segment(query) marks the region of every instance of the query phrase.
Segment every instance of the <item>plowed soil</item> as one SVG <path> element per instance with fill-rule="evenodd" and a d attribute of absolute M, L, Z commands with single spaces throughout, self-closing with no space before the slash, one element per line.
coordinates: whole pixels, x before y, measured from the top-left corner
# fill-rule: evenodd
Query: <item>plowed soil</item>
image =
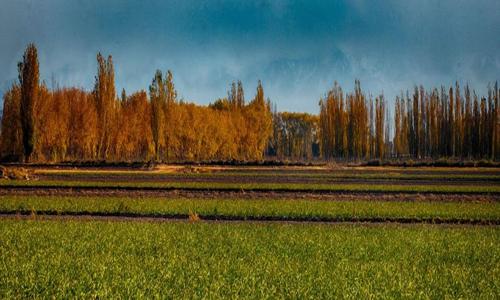
<path fill-rule="evenodd" d="M 15 188 L 0 188 L 0 195 L 43 195 L 66 196 L 104 196 L 143 197 L 162 197 L 171 198 L 218 199 L 304 199 L 319 200 L 342 201 L 362 200 L 385 201 L 449 201 L 458 202 L 462 201 L 489 202 L 500 201 L 500 195 L 496 194 L 447 194 L 425 193 L 399 193 L 347 192 L 330 192 L 326 191 L 310 192 L 303 192 L 289 191 L 285 192 L 267 191 L 231 191 L 215 190 L 153 189 L 127 189 L 105 188 L 39 188 L 17 187 Z"/>
<path fill-rule="evenodd" d="M 291 218 L 276 216 L 271 217 L 267 216 L 249 216 L 245 217 L 235 216 L 231 216 L 203 215 L 197 222 L 255 222 L 260 223 L 264 222 L 283 223 L 312 223 L 335 224 L 359 224 L 366 225 L 389 224 L 405 224 L 409 225 L 420 224 L 447 225 L 457 225 L 462 226 L 466 225 L 483 226 L 496 226 L 500 225 L 500 220 L 475 220 L 453 219 L 427 218 L 408 218 L 386 217 L 367 217 L 359 218 L 353 217 L 331 218 L 311 218 L 307 217 L 297 218 L 298 217 Z M 96 220 L 113 221 L 163 222 L 170 221 L 189 221 L 189 216 L 180 214 L 159 216 L 159 215 L 136 214 L 120 213 L 64 213 L 49 211 L 45 212 L 40 212 L 36 215 L 27 213 L 22 214 L 15 212 L 0 212 L 0 219 L 7 218 L 38 220 L 87 220 L 92 221 Z"/>

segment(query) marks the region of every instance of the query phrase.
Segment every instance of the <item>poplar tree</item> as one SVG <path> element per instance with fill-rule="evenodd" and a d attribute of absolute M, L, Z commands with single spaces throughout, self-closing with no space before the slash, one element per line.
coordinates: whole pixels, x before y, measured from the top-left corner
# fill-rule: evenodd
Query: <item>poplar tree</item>
<path fill-rule="evenodd" d="M 177 93 L 173 80 L 173 76 L 172 72 L 168 69 L 164 83 L 165 95 L 166 98 L 164 102 L 164 117 L 165 127 L 163 133 L 165 137 L 166 159 L 169 160 L 175 150 L 175 146 L 176 142 L 175 137 L 176 122 L 175 109 L 175 105 L 177 101 Z"/>
<path fill-rule="evenodd" d="M 99 52 L 97 56 L 98 67 L 93 94 L 98 118 L 97 121 L 98 136 L 97 151 L 97 157 L 101 160 L 107 160 L 111 145 L 111 138 L 112 128 L 115 124 L 114 123 L 116 104 L 116 95 L 114 79 L 114 69 L 111 54 L 106 60 Z"/>
<path fill-rule="evenodd" d="M 22 128 L 22 138 L 24 153 L 24 158 L 25 162 L 29 162 L 36 143 L 36 128 L 35 124 L 34 111 L 37 100 L 39 85 L 39 66 L 37 54 L 37 49 L 33 43 L 30 43 L 27 47 L 23 56 L 23 61 L 18 63 L 19 79 L 21 91 L 20 116 Z"/>
<path fill-rule="evenodd" d="M 151 105 L 151 125 L 152 137 L 154 145 L 154 157 L 155 161 L 159 161 L 163 150 L 165 146 L 165 141 L 163 133 L 165 129 L 165 115 L 166 99 L 167 99 L 165 86 L 163 80 L 162 72 L 159 70 L 157 70 L 151 84 L 149 88 Z"/>

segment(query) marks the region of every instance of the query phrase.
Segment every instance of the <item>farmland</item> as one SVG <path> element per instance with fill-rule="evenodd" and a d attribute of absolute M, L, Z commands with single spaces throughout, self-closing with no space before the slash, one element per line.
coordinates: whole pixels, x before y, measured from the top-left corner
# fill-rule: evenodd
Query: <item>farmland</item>
<path fill-rule="evenodd" d="M 291 297 L 330 298 L 345 296 L 356 298 L 379 297 L 434 297 L 495 298 L 498 294 L 499 256 L 500 233 L 497 228 L 441 228 L 434 225 L 405 227 L 391 226 L 369 227 L 346 225 L 337 226 L 317 225 L 231 224 L 143 223 L 60 221 L 9 221 L 2 222 L 0 252 L 14 254 L 1 256 L 0 293 L 6 297 L 51 296 L 54 290 L 67 297 L 89 296 L 101 298 L 115 296 L 132 297 L 152 297 L 162 295 L 187 298 L 233 298 L 237 297 L 271 298 L 287 295 Z"/>
<path fill-rule="evenodd" d="M 0 27 L 0 299 L 474 299 L 500 299 L 500 51 L 500 1 L 439 1 L 438 6 L 414 1 L 136 1 L 17 1 L 2 1 Z"/>
<path fill-rule="evenodd" d="M 161 166 L 154 168 L 84 168 L 43 166 L 29 168 L 30 180 L 0 180 L 0 294 L 2 298 L 48 296 L 56 289 L 65 297 L 152 297 L 162 295 L 187 298 L 274 298 L 284 295 L 301 298 L 328 298 L 346 296 L 352 298 L 382 297 L 403 298 L 495 298 L 500 292 L 500 253 L 497 246 L 500 241 L 500 169 L 485 168 L 309 167 L 205 167 Z"/>
<path fill-rule="evenodd" d="M 105 199 L 98 197 L 17 196 L 19 197 L 4 197 L 0 205 L 0 211 L 7 213 L 29 214 L 34 213 L 45 215 L 93 215 L 159 217 L 175 217 L 180 218 L 188 216 L 190 212 L 195 212 L 205 219 L 261 219 L 302 220 L 345 221 L 358 219 L 431 221 L 440 222 L 451 220 L 467 222 L 472 221 L 490 223 L 494 223 L 500 220 L 500 203 L 496 202 L 427 202 L 413 202 L 387 201 L 383 202 L 362 200 L 342 201 L 315 201 L 299 199 L 280 200 L 272 199 L 179 199 L 151 198 L 147 197 L 137 198 L 112 197 Z"/>

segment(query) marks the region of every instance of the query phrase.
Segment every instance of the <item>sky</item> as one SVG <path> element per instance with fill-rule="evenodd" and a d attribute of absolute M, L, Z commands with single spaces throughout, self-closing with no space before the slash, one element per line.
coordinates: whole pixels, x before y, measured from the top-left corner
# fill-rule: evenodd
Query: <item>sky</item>
<path fill-rule="evenodd" d="M 337 1 L 315 0 L 294 1 L 278 0 L 271 1 L 179 0 L 167 1 L 141 0 L 0 0 L 0 95 L 17 80 L 17 65 L 28 42 L 34 42 L 38 48 L 41 76 L 48 86 L 75 86 L 92 90 L 96 69 L 96 53 L 113 56 L 117 91 L 124 89 L 129 93 L 142 89 L 147 90 L 156 69 L 172 71 L 179 96 L 188 101 L 206 104 L 226 95 L 231 81 L 242 80 L 247 101 L 253 98 L 258 80 L 262 80 L 266 96 L 276 103 L 279 111 L 319 112 L 318 102 L 337 81 L 346 92 L 353 89 L 355 79 L 360 79 L 363 90 L 375 97 L 381 93 L 391 101 L 403 90 L 412 89 L 416 83 L 428 87 L 452 84 L 456 81 L 468 83 L 480 93 L 484 93 L 488 84 L 500 79 L 500 1 L 496 0 L 355 0 Z"/>

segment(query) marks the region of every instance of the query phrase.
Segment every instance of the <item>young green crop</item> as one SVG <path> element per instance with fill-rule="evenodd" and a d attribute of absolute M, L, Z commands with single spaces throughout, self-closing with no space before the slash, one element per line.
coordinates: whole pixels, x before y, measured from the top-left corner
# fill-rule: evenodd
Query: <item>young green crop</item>
<path fill-rule="evenodd" d="M 323 171 L 319 172 L 301 172 L 282 170 L 274 170 L 247 172 L 236 172 L 229 170 L 205 173 L 167 173 L 147 171 L 129 171 L 83 170 L 79 171 L 69 170 L 42 170 L 35 173 L 47 177 L 61 177 L 75 180 L 96 177 L 101 178 L 104 176 L 111 178 L 122 179 L 133 178 L 138 176 L 154 179 L 165 178 L 163 179 L 176 178 L 193 178 L 214 179 L 219 178 L 223 179 L 228 177 L 245 179 L 255 177 L 262 177 L 271 179 L 277 176 L 286 176 L 292 178 L 297 178 L 312 179 L 320 181 L 330 181 L 346 179 L 387 180 L 424 180 L 437 179 L 445 181 L 453 180 L 454 181 L 469 180 L 482 181 L 500 181 L 500 172 L 497 174 L 483 174 L 483 172 L 455 173 L 433 171 L 429 173 L 418 173 L 392 172 L 373 171 L 357 172 L 332 171 L 330 172 Z"/>
<path fill-rule="evenodd" d="M 374 298 L 440 298 L 495 299 L 500 293 L 498 283 L 500 276 L 500 230 L 496 227 L 395 226 L 345 226 L 273 224 L 179 223 L 46 221 L 27 221 L 1 220 L 0 225 L 0 298 L 260 298 L 301 298 L 324 299 L 347 298 L 361 299 Z"/>
<path fill-rule="evenodd" d="M 331 201 L 295 199 L 291 200 L 279 199 L 257 199 L 253 200 L 243 199 L 183 199 L 149 198 L 107 197 L 65 197 L 43 196 L 0 196 L 0 212 L 16 212 L 27 213 L 33 211 L 41 213 L 55 213 L 64 214 L 87 213 L 128 214 L 157 216 L 188 215 L 191 211 L 201 216 L 222 217 L 255 217 L 259 218 L 278 217 L 291 220 L 296 219 L 329 219 L 336 220 L 362 218 L 387 218 L 420 219 L 500 221 L 500 202 L 411 202 L 366 200 L 360 201 Z"/>
<path fill-rule="evenodd" d="M 221 190 L 242 191 L 246 190 L 263 191 L 313 191 L 324 192 L 378 192 L 401 193 L 500 193 L 500 185 L 416 185 L 364 184 L 338 184 L 314 183 L 310 184 L 302 183 L 237 183 L 215 182 L 139 182 L 105 181 L 92 182 L 86 181 L 52 180 L 28 181 L 0 180 L 0 187 L 24 187 L 57 188 L 63 187 L 70 188 L 121 188 L 144 189 L 181 189 L 204 190 Z"/>

